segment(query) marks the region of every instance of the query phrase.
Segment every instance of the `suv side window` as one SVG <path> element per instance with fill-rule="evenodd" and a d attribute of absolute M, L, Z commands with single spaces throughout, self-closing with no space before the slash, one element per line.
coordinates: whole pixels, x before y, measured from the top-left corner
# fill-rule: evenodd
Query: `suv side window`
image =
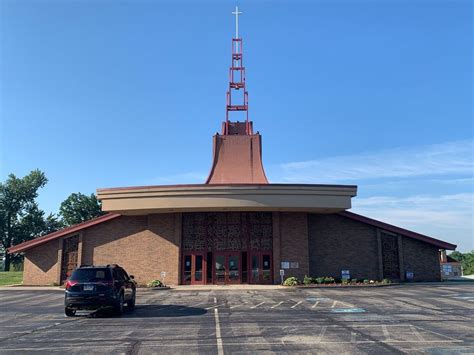
<path fill-rule="evenodd" d="M 122 273 L 121 274 L 120 269 L 116 268 L 114 268 L 113 271 L 114 279 L 118 281 L 124 281 L 124 277 Z"/>
<path fill-rule="evenodd" d="M 130 277 L 129 276 L 124 269 L 120 269 L 120 270 L 123 274 L 125 280 L 130 280 Z"/>

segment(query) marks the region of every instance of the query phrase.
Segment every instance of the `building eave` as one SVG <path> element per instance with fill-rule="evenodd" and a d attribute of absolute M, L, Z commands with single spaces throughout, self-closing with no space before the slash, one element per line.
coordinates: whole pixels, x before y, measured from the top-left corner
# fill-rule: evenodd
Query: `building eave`
<path fill-rule="evenodd" d="M 77 224 L 43 236 L 18 244 L 13 246 L 8 249 L 8 253 L 19 253 L 48 242 L 68 235 L 73 234 L 82 230 L 107 221 L 120 217 L 120 214 L 112 213 L 108 213 L 108 214 Z"/>
<path fill-rule="evenodd" d="M 408 237 L 428 243 L 436 246 L 441 249 L 452 250 L 456 249 L 457 245 L 453 244 L 431 237 L 399 227 L 380 221 L 367 217 L 351 212 L 347 211 L 343 211 L 338 213 L 345 217 L 361 222 L 374 226 L 381 229 Z"/>
<path fill-rule="evenodd" d="M 345 210 L 351 207 L 351 198 L 357 194 L 357 186 L 351 185 L 322 185 L 300 184 L 196 184 L 192 185 L 177 185 L 149 186 L 101 189 L 96 190 L 98 198 L 102 203 L 103 211 L 118 213 L 125 215 L 134 215 L 155 213 L 214 211 L 301 211 L 320 213 L 332 213 Z"/>

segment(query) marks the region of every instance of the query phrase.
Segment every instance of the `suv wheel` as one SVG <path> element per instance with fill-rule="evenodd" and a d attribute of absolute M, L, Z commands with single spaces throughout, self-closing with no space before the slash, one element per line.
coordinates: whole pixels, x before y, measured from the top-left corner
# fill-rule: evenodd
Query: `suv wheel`
<path fill-rule="evenodd" d="M 133 309 L 135 307 L 136 297 L 136 293 L 134 290 L 132 298 L 128 301 L 127 302 L 127 307 L 131 309 Z"/>
<path fill-rule="evenodd" d="M 124 296 L 121 292 L 119 298 L 115 307 L 115 311 L 117 315 L 121 315 L 123 312 Z"/>
<path fill-rule="evenodd" d="M 65 314 L 67 317 L 71 317 L 75 316 L 76 312 L 75 310 L 71 309 L 66 307 L 65 310 Z"/>

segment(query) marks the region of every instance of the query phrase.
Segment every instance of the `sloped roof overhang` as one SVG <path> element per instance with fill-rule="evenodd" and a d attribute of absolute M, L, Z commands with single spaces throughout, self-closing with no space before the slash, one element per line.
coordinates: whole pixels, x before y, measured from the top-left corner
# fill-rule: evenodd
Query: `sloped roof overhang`
<path fill-rule="evenodd" d="M 97 190 L 98 199 L 102 202 L 103 211 L 118 213 L 125 215 L 134 215 L 154 213 L 213 211 L 300 211 L 322 213 L 331 213 L 345 210 L 351 208 L 351 198 L 357 195 L 357 186 L 351 185 L 282 184 L 197 184 L 193 185 L 180 185 L 131 187 L 102 189 Z"/>
<path fill-rule="evenodd" d="M 71 226 L 57 231 L 13 246 L 8 249 L 8 253 L 16 253 L 23 252 L 29 249 L 59 238 L 65 236 L 73 234 L 78 232 L 82 230 L 93 226 L 116 218 L 121 216 L 119 214 L 109 213 L 104 215 L 81 223 L 77 224 Z"/>
<path fill-rule="evenodd" d="M 457 245 L 453 244 L 437 239 L 415 232 L 402 228 L 380 221 L 367 217 L 351 212 L 347 211 L 339 212 L 339 214 L 343 216 L 357 221 L 362 222 L 393 233 L 408 237 L 437 246 L 441 249 L 454 250 L 456 249 Z"/>

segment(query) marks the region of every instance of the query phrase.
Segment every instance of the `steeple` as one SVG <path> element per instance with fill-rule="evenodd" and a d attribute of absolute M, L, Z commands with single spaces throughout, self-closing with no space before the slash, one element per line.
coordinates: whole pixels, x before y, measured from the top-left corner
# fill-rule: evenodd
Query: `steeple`
<path fill-rule="evenodd" d="M 227 93 L 226 106 L 226 118 L 225 125 L 222 132 L 224 135 L 235 134 L 244 134 L 248 135 L 252 134 L 252 129 L 249 123 L 248 112 L 248 93 L 246 89 L 246 81 L 245 68 L 243 65 L 243 43 L 238 33 L 238 16 L 243 13 L 239 11 L 237 5 L 233 13 L 236 19 L 235 26 L 235 36 L 232 40 L 232 64 L 229 70 L 229 85 Z M 235 122 L 230 122 L 230 112 L 234 112 L 237 111 L 245 112 L 245 123 Z M 241 100 L 235 98 L 240 90 L 244 93 L 240 99 Z"/>
<path fill-rule="evenodd" d="M 226 120 L 222 124 L 222 134 L 216 134 L 213 138 L 213 163 L 206 184 L 269 184 L 262 165 L 262 145 L 261 136 L 258 132 L 254 135 L 251 121 L 248 116 L 248 94 L 246 88 L 245 68 L 243 64 L 243 45 L 238 33 L 238 17 L 241 13 L 236 6 L 234 14 L 236 18 L 236 29 L 235 36 L 232 40 L 232 64 L 229 70 L 229 85 L 227 93 Z M 245 122 L 230 121 L 230 113 L 236 111 L 245 112 Z M 240 95 L 240 102 L 235 96 Z"/>

